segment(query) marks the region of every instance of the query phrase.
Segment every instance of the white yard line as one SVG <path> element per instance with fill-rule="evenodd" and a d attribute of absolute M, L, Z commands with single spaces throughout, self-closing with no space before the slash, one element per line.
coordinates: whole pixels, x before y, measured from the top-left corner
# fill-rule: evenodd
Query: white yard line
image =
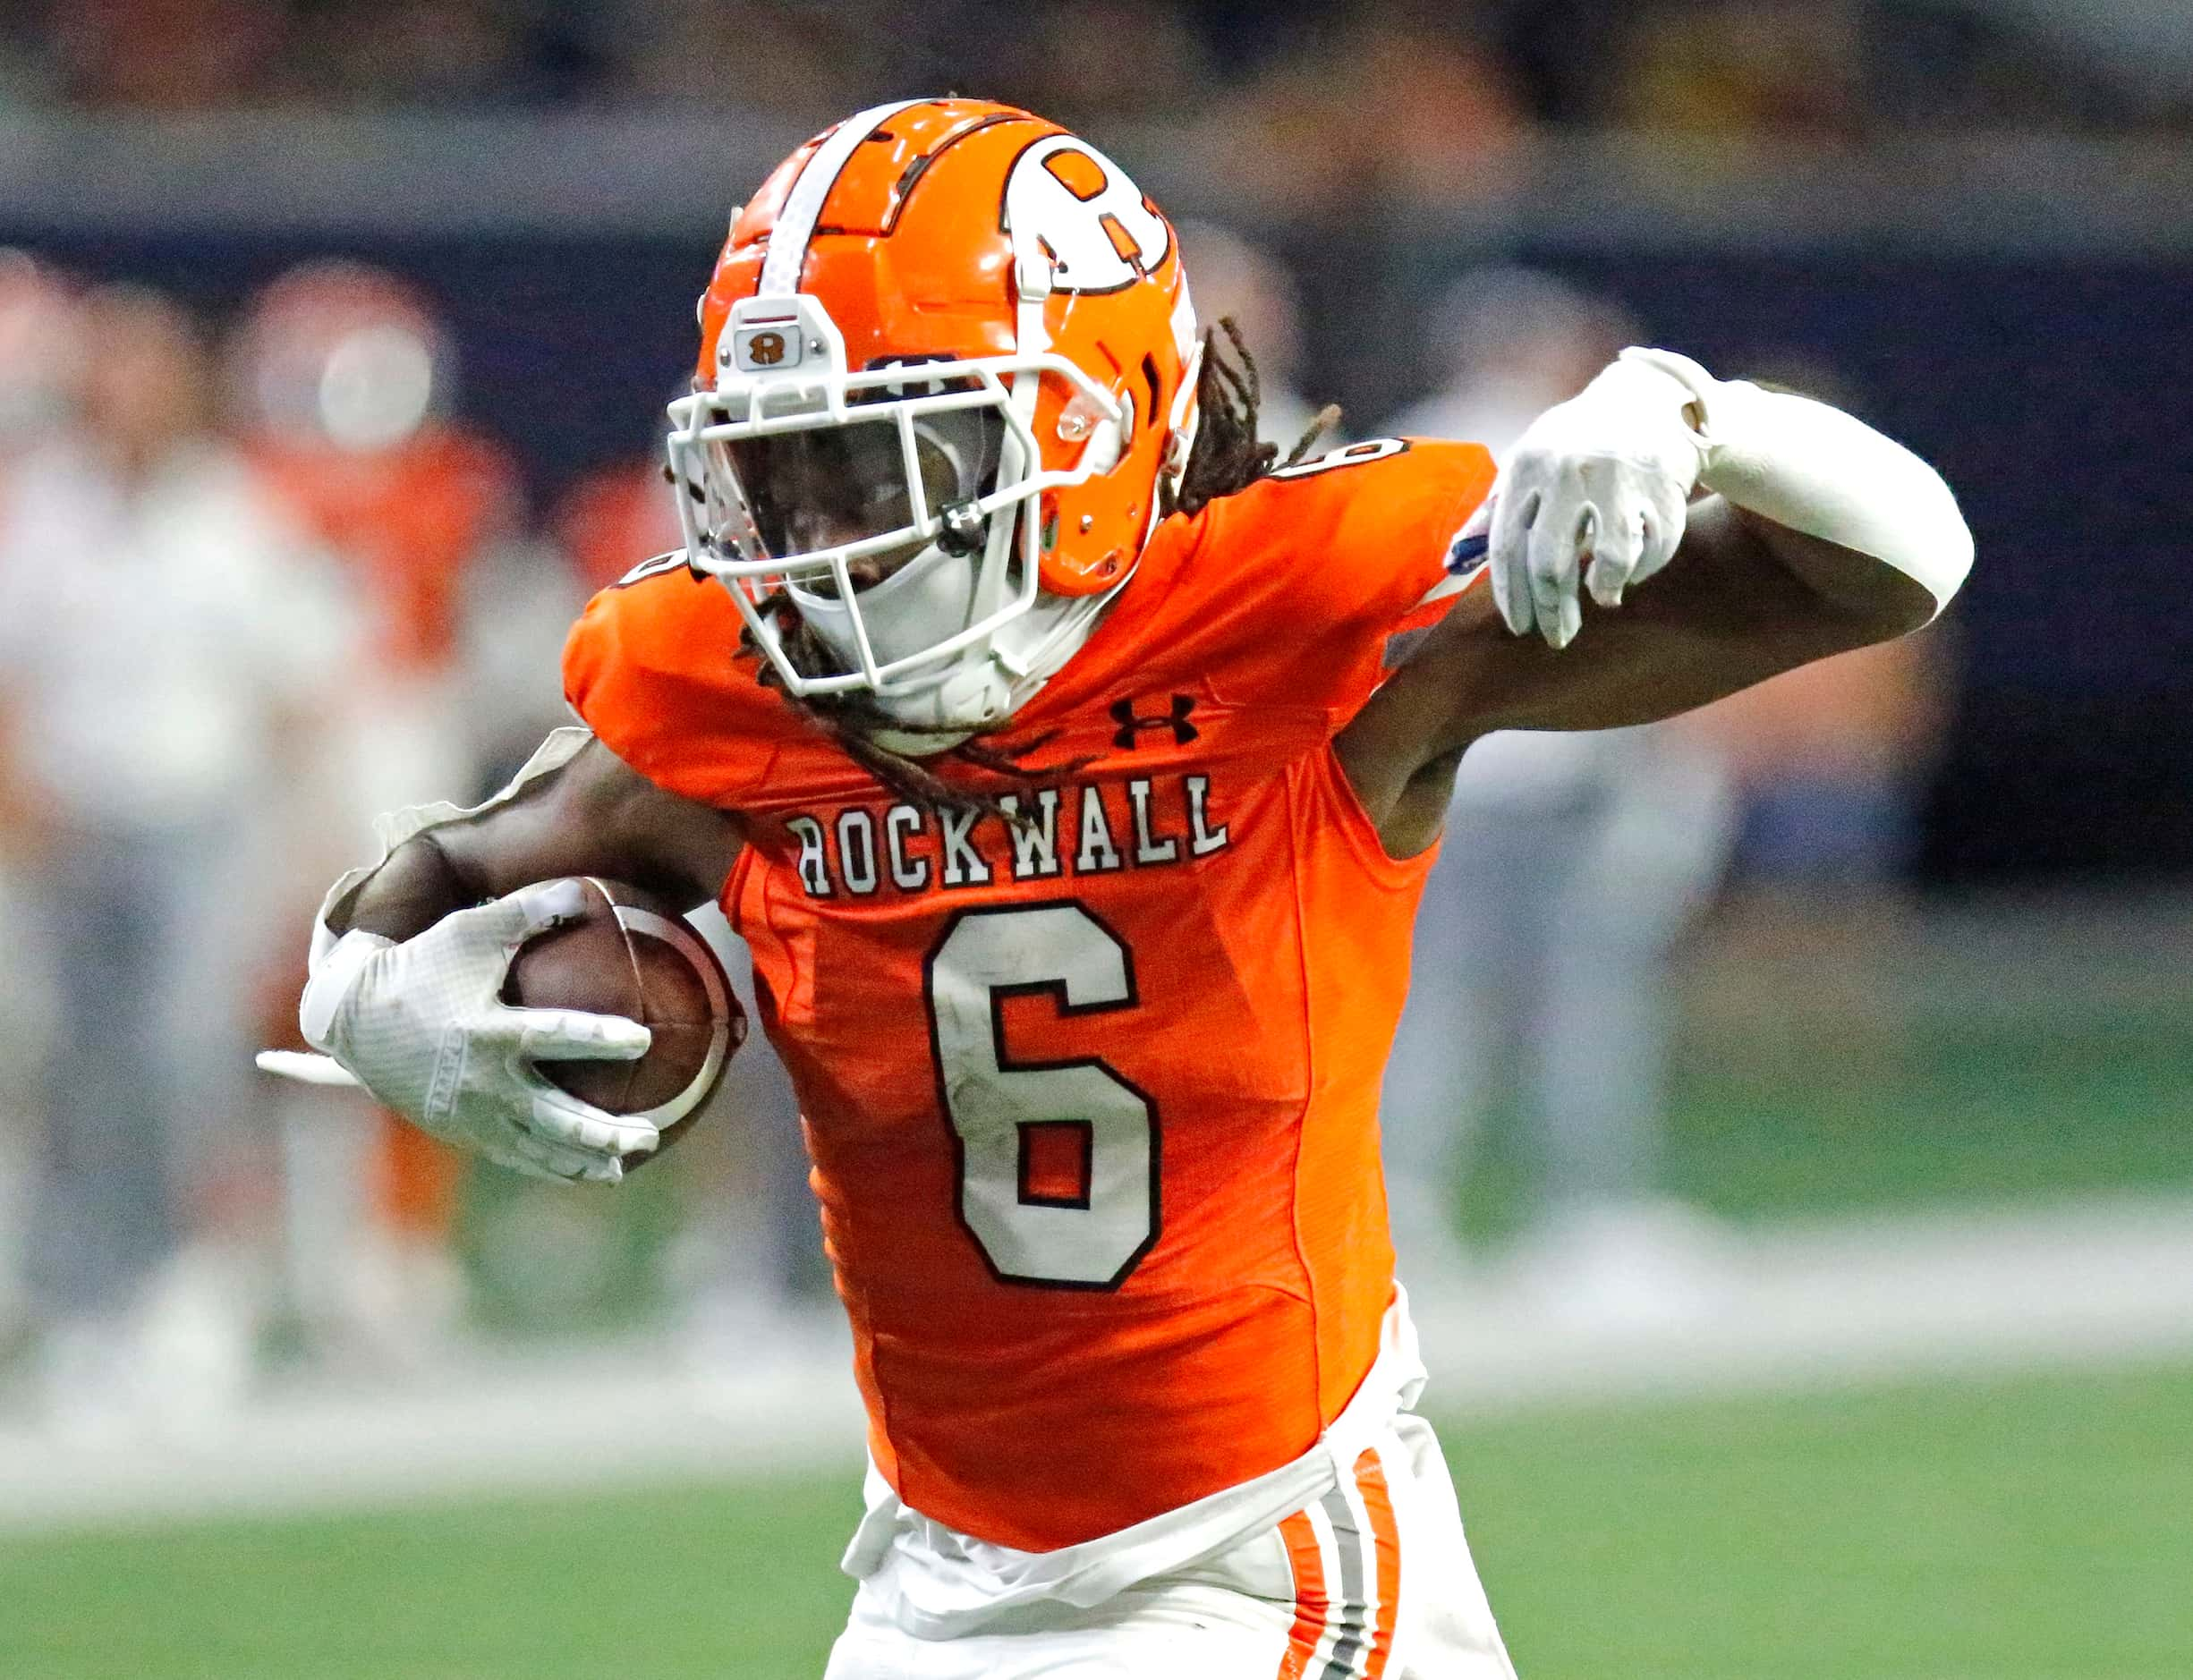
<path fill-rule="evenodd" d="M 1474 1299 L 1422 1302 L 1416 1314 L 1435 1382 L 1426 1409 L 1508 1409 L 1550 1401 L 1828 1387 L 1908 1377 L 2104 1366 L 2193 1354 L 2193 1200 L 2109 1198 L 2048 1208 L 1789 1226 L 1734 1235 L 1693 1297 L 1620 1325 L 1585 1311 L 1568 1312 L 1527 1289 L 1492 1289 Z"/>
<path fill-rule="evenodd" d="M 1432 1413 L 1671 1396 L 1826 1387 L 1932 1374 L 2109 1365 L 2193 1355 L 2193 1200 L 2105 1199 L 2046 1208 L 1789 1227 L 1728 1235 L 1698 1287 L 1639 1315 L 1565 1311 L 1526 1281 L 1490 1279 L 1472 1294 L 1415 1302 L 1434 1382 L 1424 1404 Z M 802 1335 L 796 1345 L 734 1372 L 651 1346 L 473 1364 L 404 1389 L 277 1392 L 185 1440 L 73 1443 L 19 1429 L 0 1431 L 0 1532 L 159 1523 L 228 1513 L 388 1506 L 501 1493 L 753 1476 L 781 1469 L 858 1467 L 863 1429 L 844 1342 Z"/>
<path fill-rule="evenodd" d="M 470 1362 L 415 1387 L 279 1391 L 225 1419 L 162 1440 L 81 1442 L 23 1431 L 0 1434 L 0 1532 L 204 1516 L 222 1513 L 398 1506 L 463 1497 L 765 1474 L 777 1468 L 859 1464 L 863 1420 L 849 1375 L 849 1353 L 828 1356 L 811 1350 L 743 1373 L 701 1371 L 662 1349 L 584 1352 L 527 1360 Z"/>

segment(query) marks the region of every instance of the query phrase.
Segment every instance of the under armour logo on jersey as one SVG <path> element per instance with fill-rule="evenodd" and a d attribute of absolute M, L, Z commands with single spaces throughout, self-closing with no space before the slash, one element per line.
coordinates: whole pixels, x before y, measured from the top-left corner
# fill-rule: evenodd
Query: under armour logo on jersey
<path fill-rule="evenodd" d="M 1198 739 L 1200 732 L 1188 721 L 1195 703 L 1192 696 L 1177 693 L 1171 695 L 1169 714 L 1144 717 L 1135 715 L 1131 699 L 1116 701 L 1109 709 L 1111 717 L 1120 725 L 1114 737 L 1114 744 L 1123 751 L 1136 747 L 1141 732 L 1152 729 L 1170 729 L 1177 745 L 1186 746 Z"/>

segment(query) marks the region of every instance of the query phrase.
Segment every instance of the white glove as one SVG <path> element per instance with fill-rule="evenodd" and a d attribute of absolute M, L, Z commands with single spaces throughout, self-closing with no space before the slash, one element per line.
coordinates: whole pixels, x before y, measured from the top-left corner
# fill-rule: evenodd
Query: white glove
<path fill-rule="evenodd" d="M 1874 558 L 1925 588 L 1939 612 L 1962 586 L 1973 559 L 1973 539 L 1942 476 L 1912 452 L 1848 414 L 1813 400 L 1739 381 L 1719 381 L 1695 361 L 1669 351 L 1630 347 L 1577 396 L 1543 413 L 1518 440 L 1492 491 L 1490 549 L 1496 607 L 1516 634 L 1536 630 L 1552 648 L 1564 648 L 1581 625 L 1580 585 L 1603 607 L 1619 606 L 1625 588 L 1650 577 L 1671 559 L 1684 532 L 1687 503 L 1695 488 L 1708 490 L 1789 529 Z"/>
<path fill-rule="evenodd" d="M 1540 414 L 1517 440 L 1494 486 L 1489 553 L 1495 603 L 1509 629 L 1520 636 L 1535 629 L 1551 648 L 1563 649 L 1581 627 L 1580 585 L 1602 607 L 1618 607 L 1627 586 L 1648 578 L 1669 564 L 1684 532 L 1687 505 L 1702 471 L 1707 445 L 1684 415 L 1696 393 L 1668 364 L 1680 363 L 1710 386 L 1711 375 L 1671 352 L 1631 350 L 1597 376 L 1582 394 Z"/>
<path fill-rule="evenodd" d="M 432 1133 L 508 1167 L 537 1176 L 615 1183 L 622 1178 L 621 1156 L 653 1150 L 660 1142 L 656 1126 L 595 1108 L 548 1082 L 532 1065 L 534 1059 L 629 1060 L 645 1055 L 651 1039 L 647 1027 L 622 1017 L 507 1005 L 500 998 L 511 960 L 524 941 L 583 912 L 583 888 L 574 879 L 530 885 L 489 904 L 455 912 L 403 943 L 353 929 L 317 958 L 300 1007 L 303 1033 L 381 1100 Z"/>

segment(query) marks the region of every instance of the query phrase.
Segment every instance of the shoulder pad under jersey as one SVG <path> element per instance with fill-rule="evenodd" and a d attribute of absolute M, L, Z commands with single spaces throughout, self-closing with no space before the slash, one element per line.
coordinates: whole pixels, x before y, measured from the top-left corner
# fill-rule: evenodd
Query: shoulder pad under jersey
<path fill-rule="evenodd" d="M 1206 656 L 1219 697 L 1237 703 L 1319 705 L 1342 722 L 1363 704 L 1412 644 L 1409 639 L 1439 618 L 1477 568 L 1476 546 L 1463 532 L 1492 488 L 1495 465 L 1479 445 L 1432 440 L 1373 439 L 1274 472 L 1245 489 L 1211 505 L 1177 584 L 1187 591 L 1180 606 L 1213 631 Z"/>
<path fill-rule="evenodd" d="M 739 654 L 742 621 L 720 583 L 691 571 L 677 555 L 642 564 L 590 601 L 567 638 L 562 670 L 567 700 L 605 745 L 650 780 L 678 795 L 721 807 L 735 807 L 761 783 L 782 740 L 803 726 L 780 699 L 756 682 L 757 660 Z"/>

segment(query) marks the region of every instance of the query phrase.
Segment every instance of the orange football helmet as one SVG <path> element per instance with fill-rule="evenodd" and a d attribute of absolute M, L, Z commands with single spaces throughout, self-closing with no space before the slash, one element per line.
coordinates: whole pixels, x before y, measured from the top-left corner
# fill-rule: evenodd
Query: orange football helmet
<path fill-rule="evenodd" d="M 1032 695 L 1087 638 L 1105 604 L 1130 577 L 1160 513 L 1161 482 L 1183 469 L 1193 439 L 1200 345 L 1173 228 L 1118 165 L 1058 125 L 1007 106 L 947 98 L 896 103 L 860 113 L 796 149 L 736 216 L 700 309 L 701 350 L 694 394 L 672 403 L 668 449 L 690 564 L 724 579 L 761 649 L 795 696 L 863 691 L 922 747 L 1002 719 Z M 836 668 L 788 656 L 786 614 L 804 622 Z"/>

